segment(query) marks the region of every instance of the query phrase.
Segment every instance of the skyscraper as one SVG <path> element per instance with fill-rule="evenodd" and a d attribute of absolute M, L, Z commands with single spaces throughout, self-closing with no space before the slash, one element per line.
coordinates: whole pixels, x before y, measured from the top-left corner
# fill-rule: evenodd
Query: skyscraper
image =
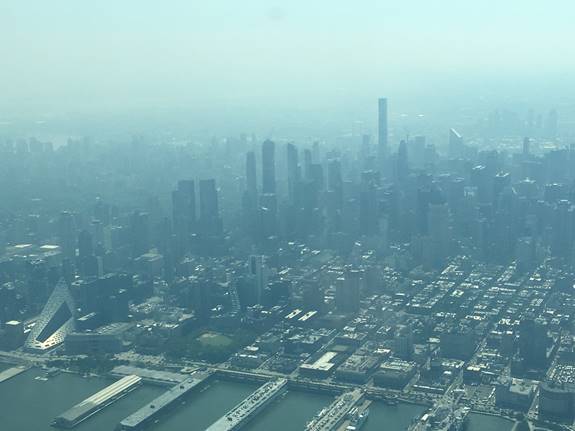
<path fill-rule="evenodd" d="M 93 255 L 94 250 L 93 246 L 92 235 L 86 230 L 81 230 L 78 236 L 78 259 L 82 260 L 89 257 Z"/>
<path fill-rule="evenodd" d="M 546 119 L 545 126 L 545 136 L 550 139 L 554 139 L 557 137 L 558 127 L 558 115 L 556 109 L 550 110 Z"/>
<path fill-rule="evenodd" d="M 269 139 L 264 141 L 262 145 L 262 193 L 276 193 L 275 165 L 275 143 Z"/>
<path fill-rule="evenodd" d="M 249 273 L 252 278 L 253 276 L 254 284 L 254 296 L 255 303 L 260 304 L 262 299 L 264 289 L 267 287 L 268 281 L 268 271 L 267 267 L 265 263 L 265 256 L 261 255 L 251 255 L 249 259 Z"/>
<path fill-rule="evenodd" d="M 287 143 L 287 165 L 288 187 L 289 198 L 292 203 L 294 199 L 295 188 L 300 176 L 299 172 L 298 157 L 298 151 L 296 146 L 291 143 Z"/>
<path fill-rule="evenodd" d="M 383 158 L 387 155 L 388 147 L 388 127 L 387 98 L 380 98 L 378 101 L 378 157 Z"/>
<path fill-rule="evenodd" d="M 379 228 L 378 224 L 379 212 L 377 196 L 377 190 L 380 180 L 378 172 L 372 171 L 366 171 L 361 174 L 361 185 L 359 199 L 360 206 L 359 211 L 359 232 L 363 235 L 377 235 Z"/>
<path fill-rule="evenodd" d="M 62 211 L 58 219 L 58 232 L 59 242 L 64 256 L 72 261 L 75 256 L 76 241 L 75 224 L 74 215 L 70 212 L 66 211 Z"/>
<path fill-rule="evenodd" d="M 399 145 L 396 161 L 396 170 L 395 174 L 396 176 L 396 180 L 401 183 L 401 182 L 405 181 L 409 173 L 408 151 L 407 142 L 404 140 L 402 140 Z"/>
<path fill-rule="evenodd" d="M 78 269 L 81 274 L 86 275 L 97 275 L 98 271 L 98 261 L 94 253 L 93 239 L 91 234 L 86 230 L 81 230 L 78 236 Z"/>
<path fill-rule="evenodd" d="M 247 192 L 250 198 L 256 201 L 257 191 L 257 184 L 256 161 L 255 154 L 253 151 L 249 151 L 246 155 L 246 180 Z"/>
<path fill-rule="evenodd" d="M 304 178 L 307 180 L 311 180 L 312 174 L 311 175 L 312 158 L 312 154 L 311 150 L 305 148 L 304 153 Z"/>
<path fill-rule="evenodd" d="M 344 313 L 354 313 L 360 310 L 360 286 L 361 272 L 357 270 L 348 270 L 344 277 L 339 277 L 336 281 L 335 301 L 337 310 Z"/>
<path fill-rule="evenodd" d="M 259 209 L 260 213 L 260 221 L 259 232 L 261 238 L 266 238 L 277 235 L 277 196 L 273 193 L 265 193 L 260 196 L 260 205 Z"/>
<path fill-rule="evenodd" d="M 219 215 L 218 194 L 215 179 L 208 179 L 199 181 L 200 207 L 200 224 L 202 229 L 202 233 L 208 235 L 219 235 L 222 231 L 222 223 Z"/>
<path fill-rule="evenodd" d="M 398 325 L 395 336 L 394 341 L 394 354 L 398 357 L 405 360 L 411 360 L 414 351 L 413 334 L 411 327 L 408 325 Z"/>
<path fill-rule="evenodd" d="M 183 238 L 187 237 L 194 231 L 196 220 L 195 185 L 193 180 L 182 180 L 178 182 L 177 189 L 172 192 L 173 218 L 174 231 L 178 237 Z"/>
<path fill-rule="evenodd" d="M 528 156 L 530 153 L 530 139 L 529 137 L 525 137 L 523 141 L 523 154 L 524 156 Z"/>
<path fill-rule="evenodd" d="M 454 158 L 461 157 L 462 153 L 463 140 L 462 136 L 454 129 L 452 127 L 449 131 L 448 145 L 448 149 L 449 157 Z"/>
<path fill-rule="evenodd" d="M 255 239 L 257 236 L 259 231 L 258 214 L 258 204 L 259 200 L 257 186 L 256 161 L 255 153 L 252 151 L 246 152 L 246 190 L 243 196 L 242 203 L 244 225 L 249 236 Z"/>
<path fill-rule="evenodd" d="M 440 202 L 442 203 L 430 203 L 428 213 L 428 230 L 430 239 L 431 261 L 431 265 L 435 267 L 441 267 L 445 262 L 446 257 L 449 255 L 450 249 L 449 209 L 446 203 Z"/>
<path fill-rule="evenodd" d="M 423 170 L 425 167 L 425 154 L 426 140 L 425 136 L 418 135 L 420 136 L 416 136 L 408 142 L 408 150 L 409 166 L 415 169 L 419 170 Z"/>
<path fill-rule="evenodd" d="M 326 199 L 326 213 L 329 230 L 337 231 L 341 228 L 343 204 L 343 182 L 341 168 L 341 164 L 339 159 L 332 159 L 328 161 L 328 175 Z"/>
<path fill-rule="evenodd" d="M 527 312 L 520 322 L 519 327 L 519 353 L 523 360 L 524 365 L 528 369 L 544 369 L 548 364 L 551 357 L 551 353 L 553 344 L 553 340 L 549 333 L 548 323 L 543 319 L 539 318 L 535 318 Z"/>
<path fill-rule="evenodd" d="M 132 251 L 132 256 L 137 257 L 149 251 L 150 247 L 150 236 L 149 215 L 147 212 L 135 211 L 130 215 L 130 228 Z"/>

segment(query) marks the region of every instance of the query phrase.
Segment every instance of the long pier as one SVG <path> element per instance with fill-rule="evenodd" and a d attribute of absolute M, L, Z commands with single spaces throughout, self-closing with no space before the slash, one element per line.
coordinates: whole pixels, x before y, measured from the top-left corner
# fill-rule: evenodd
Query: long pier
<path fill-rule="evenodd" d="M 143 429 L 145 425 L 154 420 L 163 412 L 183 397 L 190 393 L 194 389 L 204 382 L 212 375 L 212 371 L 198 371 L 184 381 L 175 385 L 154 400 L 137 411 L 120 422 L 118 428 L 121 430 L 139 430 Z"/>
<path fill-rule="evenodd" d="M 223 379 L 243 382 L 258 383 L 264 383 L 269 381 L 274 377 L 266 374 L 256 373 L 248 371 L 244 371 L 225 369 L 215 369 L 215 377 Z"/>
<path fill-rule="evenodd" d="M 17 366 L 5 370 L 1 372 L 0 373 L 0 383 L 1 383 L 10 379 L 20 374 L 28 369 L 28 367 L 24 366 Z"/>
<path fill-rule="evenodd" d="M 239 430 L 243 427 L 266 406 L 284 392 L 287 388 L 288 383 L 287 379 L 277 379 L 268 382 L 260 387 L 225 415 L 208 427 L 206 431 L 235 431 Z"/>
<path fill-rule="evenodd" d="M 364 392 L 360 389 L 356 389 L 345 393 L 340 396 L 331 404 L 310 421 L 306 427 L 306 431 L 336 431 L 346 418 L 349 412 L 364 398 Z"/>
<path fill-rule="evenodd" d="M 184 374 L 167 371 L 162 371 L 151 369 L 125 365 L 121 365 L 116 367 L 109 373 L 112 375 L 118 377 L 123 377 L 129 375 L 136 375 L 142 378 L 143 382 L 165 386 L 171 386 L 184 381 L 189 377 Z"/>
<path fill-rule="evenodd" d="M 302 390 L 306 391 L 333 394 L 340 394 L 351 389 L 350 385 L 344 385 L 332 383 L 328 383 L 319 381 L 314 381 L 307 379 L 289 378 L 287 376 L 289 389 Z M 243 382 L 258 383 L 264 383 L 280 376 L 267 374 L 258 373 L 251 371 L 244 371 L 225 369 L 215 369 L 215 376 L 218 378 Z"/>
<path fill-rule="evenodd" d="M 76 405 L 71 408 L 54 419 L 53 425 L 65 428 L 72 428 L 96 413 L 100 411 L 131 391 L 141 384 L 142 379 L 134 375 L 124 377 Z"/>

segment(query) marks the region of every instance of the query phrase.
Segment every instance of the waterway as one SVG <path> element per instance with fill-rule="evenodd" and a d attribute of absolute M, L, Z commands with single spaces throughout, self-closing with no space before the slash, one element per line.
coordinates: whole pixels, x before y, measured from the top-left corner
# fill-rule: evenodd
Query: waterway
<path fill-rule="evenodd" d="M 384 404 L 380 402 L 373 402 L 369 408 L 370 412 L 368 418 L 362 431 L 380 431 L 384 429 L 386 431 L 401 431 L 406 429 L 414 419 L 417 420 L 426 409 L 425 407 L 412 404 L 399 404 L 395 406 Z"/>
<path fill-rule="evenodd" d="M 514 427 L 514 422 L 500 417 L 479 414 L 471 413 L 470 416 L 469 425 L 466 431 L 483 431 L 487 430 L 492 431 L 509 431 Z"/>
<path fill-rule="evenodd" d="M 256 389 L 256 385 L 245 384 L 233 382 L 228 382 L 216 381 L 201 391 L 192 394 L 186 399 L 184 404 L 169 413 L 169 415 L 163 416 L 159 424 L 152 427 L 150 431 L 182 431 L 203 430 L 213 423 Z"/>
<path fill-rule="evenodd" d="M 255 431 L 267 431 L 271 430 L 286 431 L 300 431 L 304 429 L 307 422 L 324 407 L 328 405 L 333 399 L 331 396 L 323 394 L 307 392 L 287 392 L 283 397 L 275 402 L 267 408 L 250 423 L 249 429 Z"/>
<path fill-rule="evenodd" d="M 35 379 L 43 374 L 34 368 L 0 384 L 0 422 L 3 430 L 18 431 L 54 431 L 50 426 L 51 421 L 59 414 L 106 386 L 106 379 L 84 379 L 78 375 L 61 374 L 45 381 Z"/>
<path fill-rule="evenodd" d="M 39 379 L 44 375 L 40 370 L 32 369 L 0 384 L 0 429 L 10 431 L 54 431 L 50 424 L 54 417 L 113 382 L 104 378 L 85 378 L 78 375 L 63 373 L 47 379 Z M 225 381 L 214 381 L 200 391 L 192 394 L 147 430 L 152 431 L 202 431 L 256 389 L 255 385 Z M 331 402 L 333 397 L 325 394 L 290 391 L 266 408 L 246 429 L 253 431 L 301 431 L 313 415 Z M 75 430 L 80 431 L 112 431 L 121 420 L 163 392 L 165 388 L 149 385 L 142 385 L 106 409 L 81 423 Z M 420 416 L 425 407 L 408 404 L 392 406 L 375 401 L 370 407 L 370 416 L 362 431 L 404 431 L 412 420 Z M 467 431 L 511 431 L 512 423 L 500 418 L 473 414 Z"/>

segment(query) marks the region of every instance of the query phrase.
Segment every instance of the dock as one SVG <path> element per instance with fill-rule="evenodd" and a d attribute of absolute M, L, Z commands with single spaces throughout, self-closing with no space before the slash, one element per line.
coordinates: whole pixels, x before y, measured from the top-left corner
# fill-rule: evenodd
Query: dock
<path fill-rule="evenodd" d="M 364 392 L 360 389 L 356 389 L 345 393 L 338 397 L 334 402 L 324 409 L 319 412 L 307 425 L 305 431 L 334 431 L 338 429 L 346 419 L 349 412 L 364 399 Z"/>
<path fill-rule="evenodd" d="M 93 415 L 100 411 L 131 391 L 141 384 L 142 379 L 134 375 L 124 377 L 76 405 L 71 408 L 54 419 L 53 425 L 65 428 L 72 428 Z"/>
<path fill-rule="evenodd" d="M 189 377 L 186 375 L 181 373 L 177 373 L 169 371 L 164 371 L 138 367 L 126 365 L 115 366 L 110 373 L 112 375 L 118 377 L 123 377 L 129 375 L 136 375 L 142 378 L 145 383 L 155 384 L 165 386 L 172 386 L 184 381 Z"/>
<path fill-rule="evenodd" d="M 155 420 L 161 413 L 165 412 L 168 408 L 187 395 L 194 389 L 204 382 L 212 375 L 212 371 L 198 371 L 188 378 L 172 387 L 151 402 L 124 419 L 119 423 L 118 430 L 141 430 L 147 424 Z"/>
<path fill-rule="evenodd" d="M 2 383 L 22 373 L 28 369 L 28 367 L 24 366 L 17 366 L 5 370 L 1 372 L 0 373 L 0 383 Z"/>
<path fill-rule="evenodd" d="M 287 379 L 277 379 L 268 382 L 263 385 L 223 416 L 206 429 L 206 431 L 236 431 L 241 429 L 263 409 L 285 391 L 288 383 Z"/>

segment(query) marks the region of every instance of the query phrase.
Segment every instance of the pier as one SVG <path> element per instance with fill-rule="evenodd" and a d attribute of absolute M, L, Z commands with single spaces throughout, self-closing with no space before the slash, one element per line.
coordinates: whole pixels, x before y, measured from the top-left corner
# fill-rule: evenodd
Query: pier
<path fill-rule="evenodd" d="M 215 377 L 219 379 L 231 380 L 235 381 L 251 383 L 264 383 L 269 381 L 272 377 L 268 375 L 260 373 L 256 373 L 252 372 L 226 369 L 215 369 Z"/>
<path fill-rule="evenodd" d="M 54 419 L 53 425 L 65 428 L 72 428 L 91 416 L 97 413 L 134 389 L 141 384 L 142 378 L 132 375 L 123 378 L 112 384 L 76 405 Z"/>
<path fill-rule="evenodd" d="M 364 392 L 360 389 L 356 389 L 350 392 L 347 392 L 340 396 L 329 406 L 321 411 L 306 427 L 306 431 L 336 431 L 344 421 L 351 410 L 364 399 Z"/>
<path fill-rule="evenodd" d="M 184 374 L 167 371 L 158 370 L 125 365 L 121 365 L 115 367 L 110 374 L 117 377 L 123 377 L 129 375 L 136 375 L 142 378 L 143 382 L 148 383 L 165 386 L 171 386 L 184 381 L 189 377 Z"/>
<path fill-rule="evenodd" d="M 277 379 L 264 384 L 225 415 L 208 427 L 206 431 L 236 431 L 243 427 L 264 408 L 271 402 L 284 392 L 287 388 L 287 379 Z"/>
<path fill-rule="evenodd" d="M 154 420 L 163 412 L 179 400 L 190 393 L 194 389 L 204 382 L 212 375 L 211 371 L 195 372 L 191 377 L 172 387 L 151 402 L 120 422 L 119 427 L 120 430 L 141 430 L 145 425 Z"/>
<path fill-rule="evenodd" d="M 28 369 L 28 367 L 22 366 L 16 366 L 0 372 L 0 383 L 1 383 L 10 379 L 20 374 Z"/>

